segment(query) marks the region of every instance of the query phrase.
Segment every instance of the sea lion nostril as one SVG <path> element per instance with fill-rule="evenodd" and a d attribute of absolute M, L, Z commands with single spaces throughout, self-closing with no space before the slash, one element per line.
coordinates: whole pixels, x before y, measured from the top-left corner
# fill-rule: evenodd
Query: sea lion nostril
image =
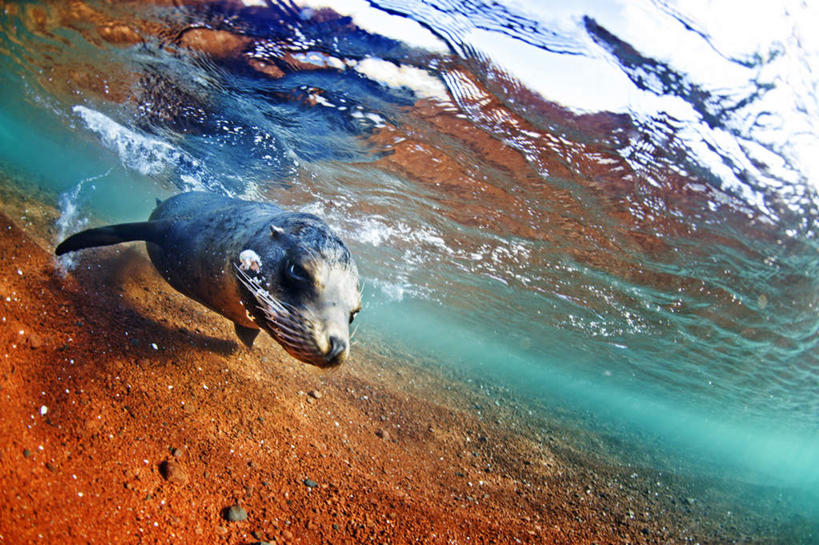
<path fill-rule="evenodd" d="M 325 358 L 328 362 L 334 359 L 345 350 L 347 346 L 344 340 L 336 336 L 330 336 L 328 340 L 330 347 L 329 351 L 325 354 Z"/>

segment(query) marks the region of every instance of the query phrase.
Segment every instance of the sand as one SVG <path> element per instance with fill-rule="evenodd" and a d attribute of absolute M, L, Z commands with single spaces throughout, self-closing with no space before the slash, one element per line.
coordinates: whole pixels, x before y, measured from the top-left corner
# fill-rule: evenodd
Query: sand
<path fill-rule="evenodd" d="M 295 361 L 263 334 L 251 350 L 239 345 L 228 321 L 172 290 L 152 268 L 140 243 L 85 252 L 72 272 L 62 274 L 52 253 L 54 211 L 31 203 L 6 201 L 0 224 L 0 543 L 437 543 L 718 543 L 774 540 L 775 526 L 752 540 L 744 536 L 749 524 L 706 515 L 698 492 L 647 470 L 600 464 L 555 434 L 527 425 L 515 416 L 516 407 L 494 405 L 489 390 L 454 381 L 428 366 L 392 359 L 390 347 L 373 340 L 355 348 L 353 360 L 335 372 L 324 372 Z"/>

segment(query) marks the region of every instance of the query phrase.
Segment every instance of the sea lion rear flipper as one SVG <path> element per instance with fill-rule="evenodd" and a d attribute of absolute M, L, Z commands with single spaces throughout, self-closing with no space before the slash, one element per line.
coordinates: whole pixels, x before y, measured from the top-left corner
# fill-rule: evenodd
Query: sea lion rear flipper
<path fill-rule="evenodd" d="M 172 221 L 148 221 L 141 222 L 112 225 L 82 231 L 71 236 L 58 245 L 55 251 L 56 255 L 60 255 L 77 250 L 92 247 L 117 244 L 122 242 L 142 240 L 147 241 L 158 241 L 166 232 Z"/>
<path fill-rule="evenodd" d="M 258 335 L 260 333 L 260 329 L 247 327 L 234 322 L 235 331 L 240 340 L 249 348 L 251 348 L 253 344 L 255 339 Z"/>

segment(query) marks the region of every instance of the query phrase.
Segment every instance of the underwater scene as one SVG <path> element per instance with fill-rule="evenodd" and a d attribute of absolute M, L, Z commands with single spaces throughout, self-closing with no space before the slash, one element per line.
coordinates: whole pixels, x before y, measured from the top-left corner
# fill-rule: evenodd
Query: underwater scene
<path fill-rule="evenodd" d="M 809 2 L 662 1 L 236 0 L 0 1 L 0 498 L 0 543 L 377 543 L 728 543 L 809 544 L 819 542 L 819 71 L 819 5 Z M 322 218 L 356 261 L 361 299 L 349 302 L 349 356 L 331 369 L 318 369 L 272 333 L 246 343 L 238 326 L 167 284 L 140 242 L 54 255 L 58 243 L 87 228 L 147 221 L 162 200 L 190 191 L 265 203 Z M 181 281 L 207 283 L 196 272 L 181 271 Z"/>

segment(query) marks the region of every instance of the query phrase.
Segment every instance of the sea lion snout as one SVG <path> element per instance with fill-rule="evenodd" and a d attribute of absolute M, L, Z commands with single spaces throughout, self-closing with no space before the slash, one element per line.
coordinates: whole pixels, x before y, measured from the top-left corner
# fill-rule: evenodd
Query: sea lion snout
<path fill-rule="evenodd" d="M 350 339 L 349 326 L 349 320 L 344 314 L 344 310 L 335 307 L 329 317 L 326 314 L 322 320 L 322 331 L 316 333 L 321 338 L 317 340 L 317 345 L 322 353 L 325 361 L 328 367 L 342 364 L 347 358 L 349 354 Z"/>
<path fill-rule="evenodd" d="M 361 307 L 361 295 L 357 268 L 343 243 L 330 231 L 328 226 L 313 216 L 302 215 L 294 217 L 293 222 L 278 230 L 273 230 L 255 246 L 258 252 L 247 249 L 240 253 L 235 264 L 238 279 L 252 298 L 246 306 L 255 324 L 270 333 L 288 353 L 302 361 L 321 368 L 335 367 L 345 362 L 350 354 L 350 324 Z"/>
<path fill-rule="evenodd" d="M 333 362 L 340 359 L 339 363 L 343 362 L 346 358 L 348 350 L 348 343 L 344 340 L 336 336 L 329 336 L 329 342 L 330 348 L 325 357 L 328 362 Z"/>

